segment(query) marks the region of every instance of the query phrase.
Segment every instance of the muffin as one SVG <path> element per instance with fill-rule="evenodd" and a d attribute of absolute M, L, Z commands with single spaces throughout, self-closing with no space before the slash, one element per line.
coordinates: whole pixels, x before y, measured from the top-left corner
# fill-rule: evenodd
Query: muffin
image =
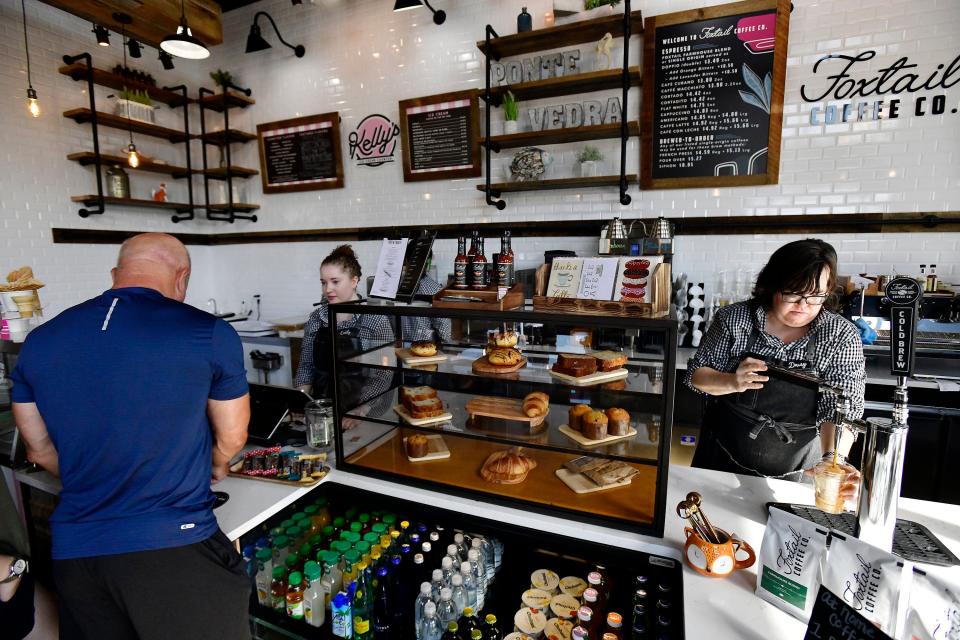
<path fill-rule="evenodd" d="M 592 440 L 599 440 L 607 437 L 608 419 L 605 413 L 601 411 L 591 411 L 582 417 L 582 432 L 585 438 Z"/>
<path fill-rule="evenodd" d="M 582 430 L 582 419 L 586 414 L 590 413 L 591 409 L 589 405 L 581 404 L 575 404 L 569 410 L 568 426 L 572 429 L 578 431 Z"/>
<path fill-rule="evenodd" d="M 406 438 L 405 443 L 407 455 L 411 458 L 423 458 L 428 452 L 428 438 L 422 434 L 416 434 Z"/>
<path fill-rule="evenodd" d="M 611 408 L 606 410 L 606 415 L 608 419 L 608 431 L 609 435 L 616 436 L 626 435 L 630 428 L 630 414 L 625 410 L 621 408 Z"/>

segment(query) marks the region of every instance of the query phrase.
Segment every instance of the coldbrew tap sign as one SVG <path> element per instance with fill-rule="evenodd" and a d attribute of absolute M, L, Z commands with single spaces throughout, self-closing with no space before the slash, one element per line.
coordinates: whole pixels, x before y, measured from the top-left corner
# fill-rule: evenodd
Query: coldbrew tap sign
<path fill-rule="evenodd" d="M 891 280 L 886 286 L 885 293 L 891 305 L 890 347 L 891 351 L 891 373 L 900 376 L 908 376 L 912 374 L 914 359 L 914 337 L 918 303 L 923 294 L 918 282 L 912 278 L 898 277 Z"/>

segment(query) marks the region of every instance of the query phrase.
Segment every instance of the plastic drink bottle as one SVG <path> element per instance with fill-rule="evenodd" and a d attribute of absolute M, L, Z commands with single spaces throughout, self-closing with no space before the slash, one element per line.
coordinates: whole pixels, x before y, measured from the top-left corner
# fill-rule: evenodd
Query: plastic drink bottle
<path fill-rule="evenodd" d="M 304 617 L 304 596 L 303 577 L 301 573 L 295 571 L 290 574 L 289 581 L 285 597 L 287 615 L 296 620 L 302 620 Z"/>
<path fill-rule="evenodd" d="M 462 615 L 465 609 L 470 608 L 468 602 L 468 595 L 466 590 L 463 585 L 463 576 L 459 573 L 455 573 L 451 579 L 451 585 L 452 599 L 457 610 L 458 615 Z"/>
<path fill-rule="evenodd" d="M 352 638 L 352 614 L 350 600 L 349 596 L 344 592 L 340 590 L 331 600 L 331 620 L 332 632 L 335 637 L 348 639 Z"/>
<path fill-rule="evenodd" d="M 255 579 L 256 590 L 259 604 L 263 606 L 270 606 L 272 571 L 272 554 L 269 548 L 263 548 L 256 552 L 257 566 L 257 571 Z"/>
<path fill-rule="evenodd" d="M 437 605 L 431 600 L 425 604 L 423 617 L 419 627 L 419 640 L 440 640 L 443 632 L 441 624 L 436 614 Z"/>
<path fill-rule="evenodd" d="M 464 587 L 467 594 L 467 605 L 477 611 L 477 590 L 476 583 L 473 577 L 472 569 L 469 562 L 466 562 L 461 565 L 461 575 Z"/>
<path fill-rule="evenodd" d="M 455 606 L 452 601 L 452 594 L 451 589 L 446 587 L 441 590 L 440 602 L 437 607 L 437 615 L 440 621 L 441 625 L 445 626 L 452 622 L 456 622 L 458 618 Z"/>
<path fill-rule="evenodd" d="M 432 602 L 431 591 L 432 593 L 430 582 L 423 582 L 420 586 L 420 592 L 415 601 L 414 606 L 414 618 L 415 628 L 418 640 L 422 640 L 420 637 L 420 629 L 424 615 L 424 611 L 426 604 Z"/>
<path fill-rule="evenodd" d="M 322 626 L 325 622 L 326 608 L 325 594 L 321 580 L 322 570 L 316 562 L 310 561 L 305 563 L 304 574 L 307 585 L 303 598 L 304 614 L 304 619 L 307 624 L 316 627 Z"/>

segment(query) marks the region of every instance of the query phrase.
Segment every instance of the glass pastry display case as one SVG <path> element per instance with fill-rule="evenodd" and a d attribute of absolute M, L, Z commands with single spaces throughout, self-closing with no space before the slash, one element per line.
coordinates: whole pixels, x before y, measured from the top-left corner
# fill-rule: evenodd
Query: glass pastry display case
<path fill-rule="evenodd" d="M 336 314 L 386 315 L 394 331 L 394 341 L 331 331 L 334 352 L 331 390 L 336 410 L 338 467 L 346 471 L 662 537 L 672 420 L 677 325 L 675 317 L 643 318 L 536 311 L 526 306 L 511 310 L 490 310 L 486 304 L 455 303 L 458 309 L 416 304 L 377 304 L 368 301 L 330 305 L 330 327 L 336 327 Z"/>

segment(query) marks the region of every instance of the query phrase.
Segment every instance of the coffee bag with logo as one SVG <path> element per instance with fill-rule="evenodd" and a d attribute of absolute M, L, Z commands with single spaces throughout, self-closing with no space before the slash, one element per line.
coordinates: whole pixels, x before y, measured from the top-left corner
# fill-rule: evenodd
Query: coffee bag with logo
<path fill-rule="evenodd" d="M 863 542 L 856 538 L 834 531 L 831 537 L 823 579 L 823 585 L 869 621 L 875 624 L 887 635 L 893 636 L 896 629 L 896 617 L 904 565 L 903 561 L 883 550 Z"/>
<path fill-rule="evenodd" d="M 808 621 L 821 582 L 822 566 L 826 555 L 828 531 L 800 517 L 776 508 L 770 508 L 768 521 L 761 547 L 756 595 L 803 621 Z"/>
<path fill-rule="evenodd" d="M 914 568 L 913 575 L 913 583 L 910 592 L 904 629 L 900 640 L 960 640 L 960 584 L 947 582 L 942 579 Z"/>

